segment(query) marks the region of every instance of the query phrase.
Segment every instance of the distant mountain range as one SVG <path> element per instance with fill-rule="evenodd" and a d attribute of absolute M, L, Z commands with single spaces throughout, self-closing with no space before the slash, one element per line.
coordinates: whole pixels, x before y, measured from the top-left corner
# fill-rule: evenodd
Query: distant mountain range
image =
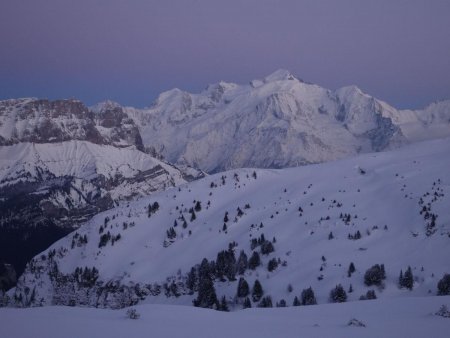
<path fill-rule="evenodd" d="M 246 85 L 222 82 L 208 86 L 202 93 L 194 94 L 175 89 L 162 93 L 149 108 L 143 109 L 122 106 L 115 102 L 107 101 L 88 108 L 78 100 L 63 100 L 53 101 L 33 99 L 24 99 L 0 101 L 0 145 L 9 145 L 20 142 L 52 143 L 70 140 L 84 140 L 98 144 L 105 144 L 121 147 L 135 145 L 137 149 L 165 159 L 170 163 L 188 165 L 210 173 L 241 167 L 280 168 L 333 160 L 357 154 L 394 148 L 407 143 L 423 140 L 450 136 L 450 100 L 433 103 L 422 110 L 398 110 L 386 103 L 364 93 L 355 86 L 344 87 L 334 91 L 302 81 L 286 70 L 279 70 L 260 80 L 254 80 Z"/>
<path fill-rule="evenodd" d="M 435 102 L 423 110 L 399 110 L 363 92 L 353 85 L 333 91 L 304 82 L 285 70 L 279 70 L 261 80 L 253 80 L 247 86 L 221 82 L 210 86 L 199 94 L 192 94 L 176 89 L 161 94 L 149 109 L 121 108 L 131 118 L 140 130 L 144 147 L 153 149 L 171 163 L 191 165 L 210 173 L 241 167 L 281 168 L 333 160 L 358 154 L 394 148 L 407 143 L 450 135 L 450 101 Z M 93 110 L 100 112 L 108 107 L 122 108 L 110 101 L 96 106 Z"/>

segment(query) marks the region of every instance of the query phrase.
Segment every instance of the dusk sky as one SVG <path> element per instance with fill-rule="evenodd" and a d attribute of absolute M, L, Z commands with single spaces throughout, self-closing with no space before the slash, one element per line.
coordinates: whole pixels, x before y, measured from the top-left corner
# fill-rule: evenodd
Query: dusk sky
<path fill-rule="evenodd" d="M 149 106 L 159 93 L 174 87 L 193 92 L 199 92 L 209 84 L 222 80 L 241 83 L 267 75 L 279 68 L 285 68 L 304 80 L 332 89 L 355 83 L 365 91 L 399 108 L 420 108 L 435 100 L 450 98 L 450 0 L 309 0 L 160 0 L 3 0 L 0 9 L 0 99 L 33 96 L 53 99 L 75 97 L 91 104 L 107 99 L 138 107 Z"/>

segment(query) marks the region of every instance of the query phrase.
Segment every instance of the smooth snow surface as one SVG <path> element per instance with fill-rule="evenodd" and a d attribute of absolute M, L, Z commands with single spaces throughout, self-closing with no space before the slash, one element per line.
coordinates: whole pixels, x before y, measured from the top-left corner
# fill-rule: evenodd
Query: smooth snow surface
<path fill-rule="evenodd" d="M 2 337 L 15 338 L 78 338 L 82 337 L 99 338 L 122 338 L 127 337 L 138 338 L 142 337 L 163 338 L 189 337 L 196 338 L 217 338 L 244 337 L 249 338 L 330 337 L 361 338 L 365 337 L 426 338 L 448 338 L 450 330 L 450 318 L 439 317 L 434 314 L 443 303 L 450 307 L 450 297 L 409 298 L 390 300 L 380 300 L 339 304 L 270 309 L 252 309 L 231 313 L 187 307 L 159 305 L 144 305 L 135 307 L 142 317 L 136 320 L 125 318 L 126 309 L 118 310 L 106 310 L 83 308 L 59 307 L 50 307 L 23 309 L 0 309 L 0 324 Z M 349 321 L 354 318 L 363 323 L 365 327 L 348 326 Z"/>

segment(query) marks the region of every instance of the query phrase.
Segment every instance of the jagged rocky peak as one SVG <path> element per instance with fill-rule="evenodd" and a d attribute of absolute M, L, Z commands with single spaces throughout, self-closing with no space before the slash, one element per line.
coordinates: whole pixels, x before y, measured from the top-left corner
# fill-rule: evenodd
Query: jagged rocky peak
<path fill-rule="evenodd" d="M 0 101 L 0 145 L 6 145 L 21 142 L 34 142 L 38 143 L 67 141 L 72 139 L 85 140 L 95 143 L 102 143 L 102 137 L 96 129 L 93 120 L 93 114 L 81 101 L 72 99 L 51 101 L 46 99 L 20 99 L 18 100 L 10 100 Z"/>
<path fill-rule="evenodd" d="M 49 118 L 57 118 L 63 116 L 74 116 L 80 118 L 84 118 L 90 114 L 89 110 L 80 100 L 72 99 L 64 99 L 54 100 L 31 98 L 23 98 L 19 99 L 13 99 L 0 101 L 0 115 L 16 114 L 19 119 L 28 119 L 37 116 L 41 116 Z"/>
<path fill-rule="evenodd" d="M 91 109 L 96 113 L 95 118 L 98 124 L 103 127 L 107 128 L 118 127 L 121 125 L 123 119 L 129 118 L 124 112 L 123 107 L 119 104 L 113 101 L 106 101 L 96 105 Z"/>
<path fill-rule="evenodd" d="M 25 99 L 0 101 L 0 145 L 9 145 L 21 142 L 48 143 L 62 142 L 72 140 L 85 140 L 97 144 L 112 144 L 119 147 L 134 145 L 139 149 L 144 149 L 139 130 L 133 119 L 127 115 L 119 104 L 111 102 L 102 103 L 90 109 L 80 101 L 74 99 L 60 100 L 34 99 Z"/>

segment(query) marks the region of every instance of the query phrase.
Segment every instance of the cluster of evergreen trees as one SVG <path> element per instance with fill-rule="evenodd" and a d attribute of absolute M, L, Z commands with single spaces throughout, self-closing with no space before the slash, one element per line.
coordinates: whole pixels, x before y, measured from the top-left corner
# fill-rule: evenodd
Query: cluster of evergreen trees
<path fill-rule="evenodd" d="M 410 290 L 412 290 L 414 282 L 414 279 L 411 268 L 409 265 L 405 272 L 404 274 L 402 270 L 400 272 L 399 280 L 398 285 L 399 283 L 400 288 L 406 288 Z"/>
<path fill-rule="evenodd" d="M 114 245 L 115 242 L 121 239 L 121 237 L 120 233 L 114 236 L 108 231 L 107 233 L 100 236 L 100 238 L 98 246 L 99 248 L 103 247 L 107 245 L 110 240 L 112 245 Z"/>
<path fill-rule="evenodd" d="M 72 238 L 71 246 L 72 250 L 75 246 L 80 247 L 88 243 L 88 238 L 86 234 L 82 236 L 77 232 L 76 232 Z"/>
<path fill-rule="evenodd" d="M 99 270 L 94 267 L 91 268 L 85 267 L 84 268 L 78 267 L 74 270 L 73 276 L 78 284 L 80 286 L 89 288 L 94 286 L 99 277 Z"/>
<path fill-rule="evenodd" d="M 438 295 L 450 295 L 450 274 L 444 274 L 444 275 L 439 281 L 437 286 L 438 290 Z"/>
<path fill-rule="evenodd" d="M 237 244 L 233 242 L 229 244 L 229 248 L 218 253 L 215 261 L 208 261 L 205 257 L 199 266 L 192 267 L 186 278 L 186 286 L 190 294 L 198 292 L 197 298 L 194 301 L 194 306 L 221 309 L 227 308 L 226 299 L 223 297 L 219 303 L 214 286 L 214 282 L 216 279 L 223 282 L 227 280 L 232 281 L 236 281 L 236 275 L 243 275 L 247 269 L 255 270 L 261 263 L 261 259 L 258 251 L 253 251 L 249 259 L 245 251 L 241 250 L 237 259 L 235 255 L 234 250 Z M 246 299 L 250 294 L 250 287 L 243 277 L 240 277 L 238 283 L 237 298 L 244 298 L 244 307 L 251 307 L 251 301 Z M 260 246 L 263 253 L 268 254 L 274 251 L 273 244 L 265 239 L 263 234 L 259 239 L 255 239 L 253 248 Z M 251 295 L 253 302 L 259 302 L 264 293 L 260 282 L 256 280 L 251 290 Z M 278 264 L 277 259 L 269 261 L 269 269 L 275 269 Z M 266 299 L 267 305 L 269 301 Z"/>
<path fill-rule="evenodd" d="M 262 248 L 261 249 L 261 253 L 265 255 L 269 254 L 275 250 L 273 245 L 271 241 L 266 240 L 264 234 L 261 234 L 259 238 L 254 238 L 252 239 L 250 244 L 251 250 L 255 250 L 258 247 Z"/>
<path fill-rule="evenodd" d="M 367 270 L 364 276 L 364 281 L 367 286 L 371 286 L 373 285 L 380 286 L 382 285 L 382 281 L 386 279 L 384 264 L 378 265 L 380 264 L 376 264 Z"/>
<path fill-rule="evenodd" d="M 152 205 L 150 202 L 147 208 L 147 212 L 149 218 L 150 217 L 159 210 L 159 204 L 156 200 Z"/>
<path fill-rule="evenodd" d="M 352 240 L 356 240 L 361 239 L 362 235 L 361 237 L 361 234 L 359 230 L 357 231 L 355 232 L 357 233 L 352 234 L 348 234 L 348 239 Z"/>

